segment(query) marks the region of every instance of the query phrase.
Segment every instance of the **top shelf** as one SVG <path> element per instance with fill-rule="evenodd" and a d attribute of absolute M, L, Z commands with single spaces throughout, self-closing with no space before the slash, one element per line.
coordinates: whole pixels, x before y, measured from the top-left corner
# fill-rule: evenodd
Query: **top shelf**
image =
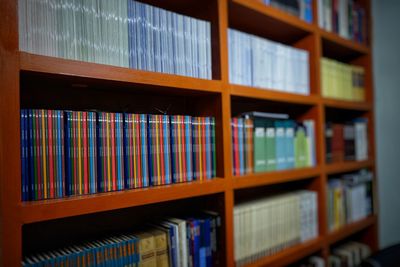
<path fill-rule="evenodd" d="M 251 33 L 276 41 L 288 44 L 291 44 L 301 39 L 307 35 L 314 32 L 315 30 L 314 26 L 294 16 L 270 6 L 265 5 L 261 1 L 253 0 L 233 0 L 229 2 L 229 26 L 239 30 L 248 31 Z"/>
<path fill-rule="evenodd" d="M 229 27 L 231 27 L 258 35 L 277 41 L 288 44 L 293 44 L 309 34 L 316 34 L 321 37 L 323 49 L 323 56 L 325 56 L 347 61 L 363 55 L 367 54 L 371 51 L 368 46 L 344 38 L 335 33 L 320 29 L 316 24 L 308 23 L 297 17 L 280 10 L 274 7 L 263 4 L 260 0 L 231 0 L 229 3 Z"/>

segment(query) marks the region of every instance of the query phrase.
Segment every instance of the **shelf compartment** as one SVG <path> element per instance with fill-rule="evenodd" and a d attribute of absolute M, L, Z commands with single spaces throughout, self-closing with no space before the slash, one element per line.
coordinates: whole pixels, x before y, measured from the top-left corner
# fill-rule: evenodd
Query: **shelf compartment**
<path fill-rule="evenodd" d="M 229 27 L 231 27 L 268 38 L 282 43 L 291 44 L 301 39 L 315 30 L 314 26 L 296 17 L 278 9 L 264 4 L 258 0 L 231 0 L 228 7 L 229 13 Z M 264 26 L 268 24 L 268 28 Z"/>
<path fill-rule="evenodd" d="M 285 266 L 295 262 L 320 250 L 322 250 L 323 246 L 323 237 L 317 238 L 294 246 L 286 249 L 273 255 L 265 257 L 256 262 L 244 266 L 246 267 L 269 266 Z"/>
<path fill-rule="evenodd" d="M 362 220 L 348 224 L 339 229 L 333 231 L 327 234 L 327 241 L 328 245 L 331 245 L 356 233 L 363 230 L 368 227 L 373 225 L 377 223 L 377 219 L 376 215 L 372 215 Z"/>
<path fill-rule="evenodd" d="M 138 189 L 81 196 L 67 198 L 21 203 L 19 207 L 22 223 L 25 224 L 55 219 L 74 216 L 125 208 L 175 200 L 220 193 L 225 191 L 225 184 L 224 179 L 219 178 L 207 181 L 197 181 L 189 183 L 184 183 Z"/>
<path fill-rule="evenodd" d="M 368 54 L 371 50 L 366 45 L 350 40 L 344 38 L 334 33 L 321 29 L 318 30 L 321 37 L 322 44 L 322 48 L 323 56 L 334 58 L 340 60 L 348 61 L 358 57 L 362 55 Z"/>
<path fill-rule="evenodd" d="M 323 102 L 325 107 L 339 109 L 351 110 L 358 111 L 370 111 L 372 108 L 372 104 L 367 102 L 362 102 L 352 101 L 342 100 L 327 98 L 323 98 Z"/>
<path fill-rule="evenodd" d="M 221 82 L 217 80 L 208 80 L 175 75 L 137 70 L 126 68 L 106 65 L 51 57 L 20 52 L 20 70 L 24 71 L 41 73 L 51 75 L 55 75 L 70 76 L 76 78 L 89 78 L 109 83 L 111 81 L 146 86 L 153 88 L 157 86 L 170 88 L 181 89 L 204 92 L 221 92 Z"/>
<path fill-rule="evenodd" d="M 361 161 L 350 161 L 337 163 L 327 164 L 325 169 L 327 174 L 329 175 L 334 174 L 347 172 L 356 171 L 360 169 L 365 168 L 372 167 L 374 163 L 374 160 L 370 159 L 371 160 Z"/>
<path fill-rule="evenodd" d="M 268 100 L 280 102 L 291 103 L 306 105 L 316 105 L 319 99 L 316 95 L 305 95 L 283 92 L 275 90 L 265 89 L 252 87 L 239 85 L 229 85 L 230 93 L 233 96 L 247 97 L 250 98 Z"/>
<path fill-rule="evenodd" d="M 321 171 L 321 167 L 310 167 L 312 168 L 307 168 L 287 170 L 278 171 L 263 173 L 258 173 L 240 176 L 233 177 L 233 189 L 241 189 L 255 187 L 260 186 L 271 185 L 289 182 L 302 180 L 312 178 L 320 175 Z"/>

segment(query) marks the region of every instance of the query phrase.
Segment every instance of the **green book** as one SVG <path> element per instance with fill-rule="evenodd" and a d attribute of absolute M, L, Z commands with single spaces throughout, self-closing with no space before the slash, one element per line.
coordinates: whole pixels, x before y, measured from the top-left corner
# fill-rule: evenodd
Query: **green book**
<path fill-rule="evenodd" d="M 266 171 L 272 171 L 276 170 L 276 133 L 275 124 L 273 119 L 265 119 L 264 124 L 265 122 L 265 140 L 266 160 Z"/>
<path fill-rule="evenodd" d="M 296 128 L 295 139 L 294 137 L 295 149 L 295 167 L 298 168 L 306 167 L 308 162 L 307 155 L 307 140 L 306 131 L 304 127 L 305 126 L 300 125 Z"/>
<path fill-rule="evenodd" d="M 266 145 L 264 121 L 266 119 L 260 118 L 256 118 L 255 116 L 254 121 L 254 137 L 253 135 L 254 141 L 254 172 L 264 172 L 266 169 L 266 148 L 265 150 Z"/>

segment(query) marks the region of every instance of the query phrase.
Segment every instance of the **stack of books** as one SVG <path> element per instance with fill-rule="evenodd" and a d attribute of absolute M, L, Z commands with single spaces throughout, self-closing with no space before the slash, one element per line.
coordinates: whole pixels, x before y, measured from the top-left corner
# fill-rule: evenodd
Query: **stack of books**
<path fill-rule="evenodd" d="M 89 240 L 76 245 L 28 256 L 22 262 L 22 267 L 51 266 L 144 266 L 149 267 L 188 266 L 199 267 L 203 266 L 210 267 L 219 265 L 220 234 L 221 220 L 218 214 L 213 212 L 205 212 L 199 216 L 183 218 L 170 218 L 154 223 L 150 226 L 146 227 L 143 231 L 112 235 L 108 237 L 96 240 Z"/>
<path fill-rule="evenodd" d="M 274 254 L 288 247 L 318 237 L 318 219 L 317 192 L 302 190 L 304 191 L 297 191 L 286 194 L 269 197 L 254 200 L 235 205 L 234 210 L 234 253 L 237 266 L 245 265 L 256 261 L 260 258 Z"/>
<path fill-rule="evenodd" d="M 289 267 L 324 267 L 326 266 L 325 261 L 322 257 L 318 256 L 312 256 L 308 258 L 299 262 L 299 263 L 289 265 Z"/>
<path fill-rule="evenodd" d="M 373 213 L 372 192 L 372 182 L 373 176 L 372 172 L 365 170 L 359 171 L 361 172 L 342 175 L 341 177 L 333 178 L 329 179 L 328 184 L 328 222 L 330 230 L 335 230 L 345 225 L 365 218 Z"/>
<path fill-rule="evenodd" d="M 365 71 L 363 67 L 343 63 L 330 59 L 326 58 L 322 58 L 321 61 L 322 89 L 322 93 L 324 97 L 331 98 L 354 101 L 365 101 Z"/>
<path fill-rule="evenodd" d="M 288 114 L 281 114 L 258 112 L 245 113 L 238 117 L 232 118 L 231 123 L 232 127 L 233 169 L 233 174 L 237 176 L 246 174 L 288 169 L 307 167 L 316 165 L 315 149 L 315 125 L 313 120 L 306 120 L 302 122 L 298 122 L 289 119 Z"/>
<path fill-rule="evenodd" d="M 333 163 L 345 161 L 362 161 L 368 159 L 368 138 L 367 134 L 368 130 L 368 121 L 364 118 L 360 118 L 344 124 L 328 122 L 325 127 L 326 149 L 326 159 L 327 163 Z"/>
<path fill-rule="evenodd" d="M 320 28 L 339 34 L 341 37 L 361 43 L 366 43 L 368 38 L 367 34 L 368 30 L 367 27 L 368 23 L 367 19 L 367 15 L 364 8 L 359 5 L 356 0 L 318 0 L 318 23 Z"/>
<path fill-rule="evenodd" d="M 22 200 L 27 201 L 112 191 L 135 188 L 210 179 L 216 176 L 216 158 L 215 119 L 211 117 L 202 117 L 114 113 L 27 109 L 22 109 L 21 115 Z"/>
<path fill-rule="evenodd" d="M 229 64 L 229 77 L 230 83 L 235 84 L 288 92 L 308 95 L 310 91 L 309 72 L 309 55 L 308 51 L 303 50 L 292 47 L 261 38 L 257 36 L 241 32 L 233 29 L 228 29 L 228 36 Z"/>
<path fill-rule="evenodd" d="M 62 2 L 33 0 L 19 0 L 19 35 L 20 51 L 43 55 L 96 63 L 125 67 L 142 70 L 167 73 L 206 79 L 211 79 L 211 27 L 209 22 L 185 16 L 132 0 L 119 0 L 112 2 L 106 0 L 80 1 L 66 0 Z"/>

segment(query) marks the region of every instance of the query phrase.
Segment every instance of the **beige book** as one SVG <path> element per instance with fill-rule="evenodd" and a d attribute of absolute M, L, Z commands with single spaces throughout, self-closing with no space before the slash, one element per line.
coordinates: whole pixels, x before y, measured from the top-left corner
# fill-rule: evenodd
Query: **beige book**
<path fill-rule="evenodd" d="M 168 244 L 167 235 L 166 231 L 158 230 L 153 230 L 149 232 L 154 236 L 155 246 L 155 251 L 156 257 L 157 267 L 169 267 L 169 263 Z"/>
<path fill-rule="evenodd" d="M 139 267 L 155 267 L 157 266 L 155 250 L 155 240 L 153 235 L 149 233 L 145 232 L 135 234 L 135 235 L 139 240 L 138 252 L 139 256 Z"/>

